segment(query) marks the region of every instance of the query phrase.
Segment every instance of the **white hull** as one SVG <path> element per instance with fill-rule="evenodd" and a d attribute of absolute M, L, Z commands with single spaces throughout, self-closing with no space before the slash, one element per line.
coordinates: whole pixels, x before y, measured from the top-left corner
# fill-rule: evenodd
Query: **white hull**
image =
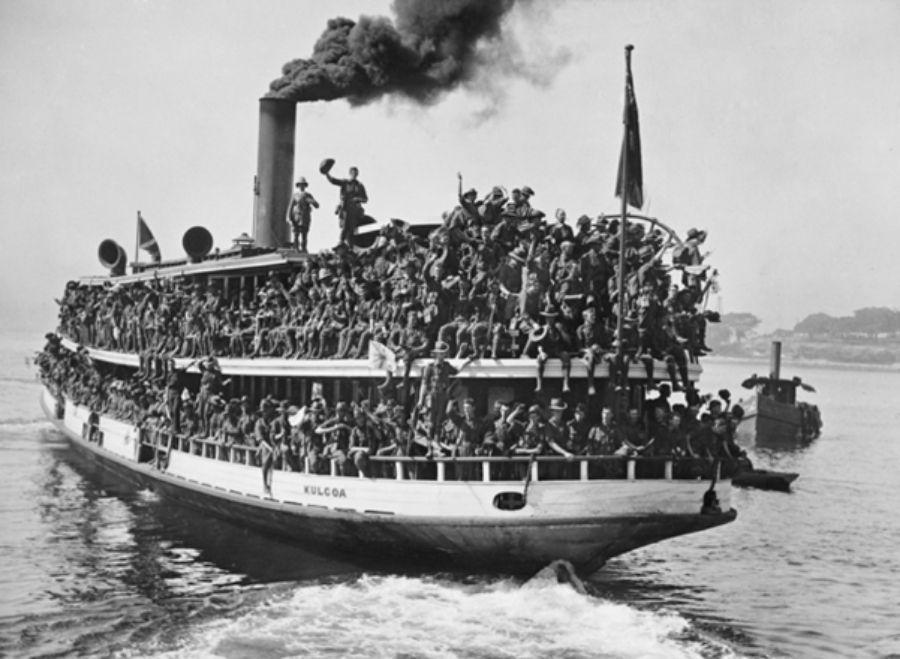
<path fill-rule="evenodd" d="M 567 558 L 583 571 L 593 571 L 610 557 L 648 543 L 732 521 L 735 515 L 730 509 L 731 481 L 719 481 L 716 486 L 722 514 L 700 514 L 703 496 L 711 484 L 707 481 L 670 479 L 588 479 L 584 468 L 580 480 L 531 480 L 527 487 L 527 502 L 520 510 L 502 510 L 493 505 L 497 494 L 524 492 L 524 481 L 473 481 L 415 480 L 333 476 L 275 470 L 272 476 L 271 497 L 264 492 L 261 468 L 171 449 L 165 470 L 139 460 L 138 428 L 104 416 L 99 418 L 102 446 L 84 439 L 84 431 L 90 415 L 87 409 L 66 400 L 63 418 L 53 420 L 82 454 L 119 475 L 220 516 L 306 542 L 312 546 L 409 557 L 445 565 L 448 558 L 472 566 L 486 566 L 508 571 L 534 569 L 556 558 Z M 41 400 L 51 419 L 57 402 L 46 389 Z"/>

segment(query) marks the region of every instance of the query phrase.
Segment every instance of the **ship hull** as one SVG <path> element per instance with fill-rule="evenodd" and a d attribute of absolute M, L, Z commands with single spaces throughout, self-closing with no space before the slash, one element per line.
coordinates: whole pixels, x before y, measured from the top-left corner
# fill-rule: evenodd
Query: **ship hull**
<path fill-rule="evenodd" d="M 389 559 L 399 566 L 424 566 L 434 569 L 462 568 L 510 573 L 530 573 L 559 558 L 569 560 L 582 575 L 594 572 L 610 558 L 636 548 L 679 535 L 699 531 L 732 521 L 737 516 L 733 510 L 714 514 L 699 514 L 699 498 L 696 512 L 640 511 L 631 501 L 644 499 L 650 481 L 611 482 L 608 488 L 613 509 L 600 514 L 573 515 L 564 498 L 583 496 L 578 483 L 534 483 L 528 497 L 538 511 L 556 504 L 563 512 L 557 515 L 526 512 L 505 518 L 490 514 L 397 514 L 386 510 L 352 509 L 352 490 L 345 507 L 343 496 L 328 505 L 303 502 L 302 497 L 276 498 L 199 481 L 204 476 L 194 468 L 195 479 L 183 470 L 200 459 L 219 469 L 244 467 L 187 455 L 180 474 L 131 459 L 121 451 L 110 450 L 85 439 L 77 430 L 79 420 L 71 418 L 74 406 L 67 402 L 63 419 L 56 418 L 49 391 L 41 400 L 46 413 L 85 461 L 138 487 L 150 489 L 172 501 L 232 522 L 297 542 L 306 549 Z M 320 484 L 300 486 L 315 497 L 327 491 L 342 492 L 363 484 L 384 490 L 383 497 L 397 496 L 405 487 L 450 490 L 446 498 L 465 500 L 461 493 L 481 486 L 467 483 L 421 484 L 364 479 L 275 473 L 283 479 L 306 477 Z M 716 488 L 723 503 L 729 500 L 730 483 L 724 482 Z M 672 499 L 658 488 L 649 495 Z M 275 479 L 272 491 L 288 490 Z M 259 468 L 246 467 L 253 478 L 258 478 Z M 696 489 L 701 493 L 709 484 L 697 482 Z M 623 497 L 617 485 L 633 490 Z M 508 484 L 494 484 L 494 489 L 510 489 Z M 604 496 L 597 488 L 603 485 L 595 482 L 595 496 Z M 386 509 L 383 500 L 374 504 Z"/>
<path fill-rule="evenodd" d="M 755 394 L 739 403 L 745 409 L 745 415 L 737 427 L 735 440 L 741 445 L 747 447 L 780 448 L 788 448 L 805 445 L 813 438 L 803 432 L 803 414 L 796 405 L 778 402 L 768 397 Z"/>

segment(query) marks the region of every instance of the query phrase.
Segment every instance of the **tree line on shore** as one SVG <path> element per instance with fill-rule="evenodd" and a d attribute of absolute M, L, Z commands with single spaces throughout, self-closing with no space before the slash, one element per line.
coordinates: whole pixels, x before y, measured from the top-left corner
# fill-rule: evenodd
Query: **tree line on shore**
<path fill-rule="evenodd" d="M 783 342 L 786 357 L 799 360 L 821 360 L 848 363 L 891 365 L 900 363 L 900 311 L 886 307 L 866 307 L 854 311 L 852 315 L 836 317 L 821 312 L 810 314 L 797 323 L 791 330 L 779 329 L 765 335 L 756 331 L 762 320 L 752 313 L 745 312 L 727 313 L 721 316 L 722 323 L 711 327 L 706 341 L 717 356 L 754 357 L 768 355 L 770 341 L 779 340 Z"/>

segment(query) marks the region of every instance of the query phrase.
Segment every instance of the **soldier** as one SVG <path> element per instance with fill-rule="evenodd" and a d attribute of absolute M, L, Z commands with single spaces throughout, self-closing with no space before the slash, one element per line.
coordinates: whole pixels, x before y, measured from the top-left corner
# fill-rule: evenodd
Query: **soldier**
<path fill-rule="evenodd" d="M 448 448 L 452 457 L 470 457 L 475 454 L 475 450 L 480 444 L 483 431 L 483 422 L 476 417 L 474 399 L 466 398 L 463 402 L 463 412 L 461 413 L 456 409 L 455 401 L 449 401 L 446 408 L 446 414 L 455 429 L 453 443 Z M 471 480 L 476 478 L 477 474 L 476 464 L 468 463 L 457 466 L 457 480 Z"/>
<path fill-rule="evenodd" d="M 435 440 L 439 431 L 449 396 L 450 384 L 450 379 L 459 373 L 455 367 L 445 361 L 449 348 L 448 344 L 438 341 L 435 346 L 432 353 L 434 361 L 426 366 L 422 378 L 418 405 L 429 413 L 430 417 L 431 439 Z"/>
<path fill-rule="evenodd" d="M 180 433 L 185 439 L 196 436 L 200 434 L 200 423 L 199 418 L 195 411 L 194 405 L 189 399 L 183 402 L 180 417 L 180 424 L 179 429 Z"/>
<path fill-rule="evenodd" d="M 669 431 L 669 414 L 664 406 L 653 406 L 651 422 L 649 432 L 650 438 L 649 451 L 644 453 L 644 455 L 652 454 L 658 456 L 671 456 L 675 447 L 672 441 L 672 435 Z"/>
<path fill-rule="evenodd" d="M 545 429 L 546 423 L 544 419 L 542 411 L 539 405 L 533 404 L 528 409 L 528 419 L 518 439 L 518 441 L 513 451 L 517 455 L 535 456 L 540 454 L 544 448 Z"/>
<path fill-rule="evenodd" d="M 549 235 L 557 245 L 561 245 L 565 241 L 574 241 L 574 234 L 572 228 L 566 224 L 567 215 L 565 210 L 561 208 L 557 208 L 555 213 L 556 223 L 551 226 L 549 230 Z"/>
<path fill-rule="evenodd" d="M 243 436 L 240 425 L 240 401 L 234 397 L 228 403 L 226 407 L 226 412 L 220 428 L 220 434 L 222 439 L 222 443 L 226 451 L 225 455 L 227 456 L 233 446 L 243 444 Z"/>
<path fill-rule="evenodd" d="M 378 420 L 366 408 L 359 404 L 353 412 L 353 427 L 350 434 L 348 453 L 358 472 L 365 476 L 370 476 L 370 467 L 369 456 L 378 453 Z"/>
<path fill-rule="evenodd" d="M 208 406 L 210 412 L 208 413 L 207 430 L 204 436 L 217 440 L 220 438 L 220 431 L 224 417 L 225 408 L 226 406 L 225 401 L 220 395 L 214 395 L 209 399 Z"/>
<path fill-rule="evenodd" d="M 539 325 L 532 329 L 522 355 L 530 356 L 533 347 L 537 349 L 537 370 L 535 392 L 543 391 L 543 376 L 546 363 L 550 357 L 557 357 L 561 360 L 563 372 L 563 392 L 567 392 L 571 389 L 569 381 L 571 366 L 571 358 L 568 352 L 563 349 L 565 343 L 570 343 L 564 335 L 557 320 L 558 313 L 546 307 L 540 314 L 543 320 L 543 325 Z"/>
<path fill-rule="evenodd" d="M 629 408 L 627 417 L 622 429 L 622 435 L 623 447 L 628 455 L 644 454 L 650 447 L 650 440 L 648 431 L 639 411 L 637 408 Z"/>
<path fill-rule="evenodd" d="M 569 450 L 566 446 L 568 435 L 568 425 L 562 418 L 568 406 L 559 398 L 553 398 L 549 404 L 550 415 L 547 420 L 545 441 L 547 449 L 568 459 L 573 458 L 574 452 Z M 553 464 L 550 470 L 551 476 L 559 478 L 576 475 L 571 472 L 572 465 Z"/>
<path fill-rule="evenodd" d="M 610 456 L 617 455 L 621 449 L 620 433 L 614 424 L 612 411 L 608 408 L 602 408 L 600 421 L 591 427 L 588 433 L 587 445 L 584 451 L 586 455 L 603 456 Z M 626 469 L 620 460 L 605 460 L 592 463 L 589 468 L 589 475 L 593 477 L 610 478 L 622 477 Z"/>
<path fill-rule="evenodd" d="M 548 448 L 559 454 L 571 457 L 569 453 L 559 446 L 557 441 L 560 437 L 557 429 L 562 424 L 558 421 L 551 425 L 546 419 L 540 406 L 535 404 L 528 407 L 528 420 L 513 453 L 523 456 L 531 456 L 533 460 L 536 456 L 546 453 Z M 562 402 L 558 399 L 554 399 L 553 403 L 557 409 L 552 411 L 553 416 L 561 417 Z M 520 470 L 526 465 L 518 465 Z M 520 472 L 520 476 L 524 477 L 525 473 Z"/>
<path fill-rule="evenodd" d="M 282 469 L 290 471 L 299 471 L 297 462 L 292 463 L 291 459 L 290 450 L 291 429 L 290 422 L 290 409 L 287 401 L 283 400 L 278 404 L 277 413 L 272 421 L 270 435 L 272 444 L 275 450 L 275 459 L 280 458 L 280 465 Z"/>
<path fill-rule="evenodd" d="M 308 183 L 304 177 L 300 177 L 296 184 L 297 191 L 293 194 L 287 213 L 287 220 L 292 229 L 292 245 L 294 249 L 299 249 L 303 252 L 307 252 L 307 238 L 311 221 L 311 213 L 313 208 L 319 208 L 319 202 L 307 191 Z"/>
<path fill-rule="evenodd" d="M 521 218 L 517 213 L 513 203 L 508 203 L 503 209 L 498 218 L 500 221 L 495 225 L 491 231 L 490 236 L 491 241 L 498 245 L 504 252 L 509 252 L 517 245 L 519 238 L 519 234 L 518 225 Z"/>
<path fill-rule="evenodd" d="M 275 450 L 271 435 L 274 416 L 274 410 L 272 402 L 268 399 L 263 399 L 260 404 L 260 415 L 255 422 L 253 436 L 257 451 L 258 462 L 262 469 L 264 492 L 271 498 L 272 470 L 274 466 Z"/>
<path fill-rule="evenodd" d="M 167 362 L 168 375 L 166 377 L 166 406 L 168 419 L 170 420 L 173 429 L 177 430 L 180 426 L 181 398 L 181 392 L 184 387 L 176 365 L 175 358 L 170 358 Z"/>
<path fill-rule="evenodd" d="M 496 415 L 493 421 L 493 431 L 497 454 L 510 455 L 513 449 L 517 444 L 525 427 L 525 418 L 527 409 L 522 403 L 513 410 L 511 402 L 505 401 L 499 401 L 495 403 Z M 499 469 L 500 475 L 509 476 L 509 470 L 506 465 Z"/>
<path fill-rule="evenodd" d="M 492 226 L 498 223 L 501 217 L 501 214 L 508 200 L 506 192 L 501 186 L 495 186 L 489 194 L 483 200 L 481 206 L 482 214 L 487 225 Z"/>
<path fill-rule="evenodd" d="M 409 387 L 409 379 L 412 366 L 415 359 L 426 355 L 429 341 L 420 327 L 418 312 L 410 309 L 407 313 L 407 323 L 405 327 L 394 330 L 388 340 L 388 346 L 397 356 L 404 365 L 401 398 L 404 402 L 408 399 Z M 390 371 L 384 388 L 387 389 L 391 382 Z"/>
<path fill-rule="evenodd" d="M 458 195 L 459 207 L 455 209 L 451 218 L 456 217 L 465 227 L 474 226 L 481 226 L 484 222 L 484 218 L 482 215 L 477 202 L 477 191 L 472 188 L 463 193 L 463 179 L 462 174 L 457 172 L 458 184 Z"/>
<path fill-rule="evenodd" d="M 315 428 L 316 435 L 328 435 L 328 442 L 323 449 L 324 457 L 334 459 L 337 473 L 342 476 L 352 475 L 348 459 L 351 433 L 353 426 L 353 420 L 349 406 L 346 401 L 338 401 L 335 406 L 335 414 Z"/>
<path fill-rule="evenodd" d="M 514 205 L 513 209 L 516 215 L 522 218 L 526 218 L 530 216 L 531 212 L 531 206 L 529 200 L 530 196 L 534 193 L 526 186 L 527 190 L 532 194 L 525 194 L 522 189 L 516 188 L 512 190 L 510 203 Z"/>
<path fill-rule="evenodd" d="M 447 344 L 450 350 L 457 352 L 457 358 L 460 357 L 459 353 L 465 338 L 465 333 L 468 327 L 468 321 L 463 313 L 457 313 L 451 320 L 441 326 L 438 331 L 437 340 Z"/>
<path fill-rule="evenodd" d="M 677 266 L 683 266 L 683 274 L 682 283 L 687 287 L 699 291 L 706 276 L 706 271 L 709 267 L 702 265 L 705 255 L 700 252 L 700 246 L 706 241 L 707 231 L 692 228 L 688 231 L 686 241 L 680 248 L 675 250 L 673 257 L 673 263 Z"/>
<path fill-rule="evenodd" d="M 579 402 L 575 407 L 572 419 L 566 423 L 566 429 L 564 439 L 562 446 L 571 453 L 578 455 L 583 454 L 587 446 L 588 436 L 590 430 L 590 426 L 587 419 L 587 405 L 583 402 Z"/>
<path fill-rule="evenodd" d="M 339 179 L 331 176 L 330 171 L 334 161 L 329 159 L 322 163 L 320 170 L 330 183 L 340 188 L 340 203 L 336 211 L 340 220 L 340 242 L 351 245 L 357 228 L 364 216 L 363 204 L 367 203 L 368 199 L 365 187 L 358 179 L 358 168 L 354 166 L 349 168 L 349 179 Z"/>
<path fill-rule="evenodd" d="M 301 450 L 304 462 L 308 462 L 308 473 L 318 473 L 321 467 L 320 462 L 324 448 L 324 442 L 322 436 L 315 433 L 315 429 L 327 418 L 324 401 L 320 398 L 312 401 L 306 410 L 298 430 L 300 437 Z"/>
<path fill-rule="evenodd" d="M 209 357 L 200 364 L 201 377 L 200 382 L 200 389 L 198 397 L 198 414 L 201 426 L 201 431 L 208 436 L 209 426 L 209 415 L 208 406 L 209 401 L 213 396 L 221 394 L 223 387 L 231 380 L 223 380 L 221 372 L 218 365 L 218 361 L 213 357 Z"/>
<path fill-rule="evenodd" d="M 253 409 L 253 406 L 248 396 L 244 395 L 239 400 L 240 411 L 239 422 L 239 427 L 241 431 L 242 443 L 247 444 L 252 444 L 257 417 Z"/>

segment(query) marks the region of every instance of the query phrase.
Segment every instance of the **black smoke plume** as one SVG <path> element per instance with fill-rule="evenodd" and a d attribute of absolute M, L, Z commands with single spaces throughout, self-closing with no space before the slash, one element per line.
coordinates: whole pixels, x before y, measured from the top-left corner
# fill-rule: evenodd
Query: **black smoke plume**
<path fill-rule="evenodd" d="M 396 18 L 361 16 L 357 23 L 347 18 L 332 18 L 316 43 L 311 58 L 294 60 L 284 65 L 282 77 L 272 82 L 268 96 L 290 99 L 299 102 L 345 98 L 353 105 L 363 105 L 384 95 L 401 95 L 423 104 L 433 103 L 444 93 L 473 80 L 481 67 L 496 61 L 495 54 L 504 48 L 503 22 L 516 0 L 395 0 L 392 7 Z M 519 72 L 527 79 L 533 77 L 527 70 Z"/>

